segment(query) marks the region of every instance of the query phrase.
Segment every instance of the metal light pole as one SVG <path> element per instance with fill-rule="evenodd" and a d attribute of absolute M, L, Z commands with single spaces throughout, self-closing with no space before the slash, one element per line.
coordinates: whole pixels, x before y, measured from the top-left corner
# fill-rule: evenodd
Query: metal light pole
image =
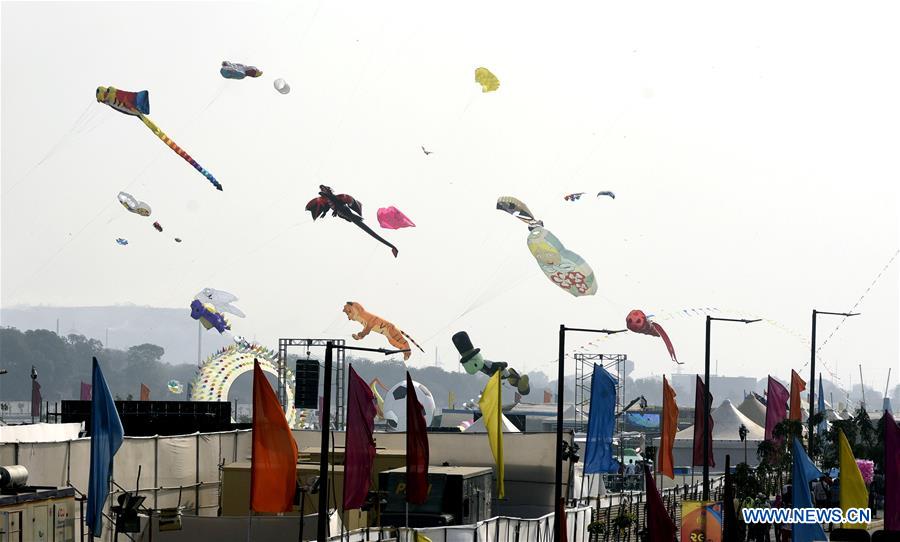
<path fill-rule="evenodd" d="M 703 469 L 703 492 L 702 497 L 703 501 L 709 501 L 709 478 L 710 446 L 710 432 L 709 423 L 711 406 L 710 365 L 710 347 L 711 321 L 719 321 L 738 322 L 747 324 L 760 321 L 762 319 L 736 319 L 712 317 L 707 315 L 706 320 L 705 357 L 705 376 L 704 383 L 705 391 L 703 419 L 703 456 L 704 460 Z"/>
<path fill-rule="evenodd" d="M 809 403 L 809 417 L 808 421 L 809 425 L 808 438 L 808 452 L 812 457 L 813 451 L 813 442 L 815 433 L 812 421 L 812 417 L 815 412 L 815 396 L 816 380 L 815 376 L 816 360 L 816 330 L 817 316 L 821 314 L 841 316 L 848 317 L 858 315 L 861 313 L 846 313 L 819 311 L 813 309 L 812 314 L 812 321 L 810 363 L 811 369 Z"/>
<path fill-rule="evenodd" d="M 335 348 L 346 350 L 376 352 L 388 355 L 398 353 L 409 352 L 409 349 L 403 350 L 397 350 L 377 349 L 336 345 L 331 341 L 326 341 L 324 365 L 324 384 L 322 408 L 321 431 L 320 465 L 319 482 L 320 486 L 319 493 L 319 501 L 317 517 L 317 542 L 326 542 L 328 538 L 328 496 L 329 490 L 328 467 L 328 454 L 330 431 L 331 376 L 333 352 Z"/>
<path fill-rule="evenodd" d="M 556 440 L 555 471 L 554 516 L 554 542 L 560 542 L 561 538 L 562 514 L 564 510 L 562 493 L 563 417 L 564 387 L 565 332 L 570 331 L 610 334 L 620 333 L 627 330 L 617 330 L 613 331 L 604 329 L 567 328 L 563 323 L 559 327 L 558 352 L 558 372 L 557 407 Z"/>
<path fill-rule="evenodd" d="M 747 445 L 746 438 L 748 434 L 748 429 L 743 422 L 739 428 L 739 435 L 740 439 L 744 444 L 744 464 L 747 464 Z"/>

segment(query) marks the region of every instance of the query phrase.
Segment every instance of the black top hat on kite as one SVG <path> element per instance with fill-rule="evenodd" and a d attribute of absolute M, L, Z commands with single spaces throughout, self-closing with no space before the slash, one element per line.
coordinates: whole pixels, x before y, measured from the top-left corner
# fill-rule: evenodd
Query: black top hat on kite
<path fill-rule="evenodd" d="M 461 355 L 460 362 L 465 368 L 468 374 L 474 374 L 480 371 L 484 364 L 484 360 L 480 354 L 480 347 L 475 349 L 466 331 L 460 331 L 452 336 L 452 340 L 456 348 Z"/>

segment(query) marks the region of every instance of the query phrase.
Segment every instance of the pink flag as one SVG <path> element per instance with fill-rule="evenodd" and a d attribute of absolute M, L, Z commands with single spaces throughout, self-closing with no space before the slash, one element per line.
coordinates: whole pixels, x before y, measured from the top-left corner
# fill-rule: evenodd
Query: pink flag
<path fill-rule="evenodd" d="M 782 421 L 787 417 L 787 403 L 790 394 L 786 388 L 775 379 L 770 376 L 768 378 L 768 386 L 766 410 L 765 440 L 773 440 L 773 431 L 776 425 Z"/>
<path fill-rule="evenodd" d="M 80 400 L 87 401 L 91 400 L 91 393 L 92 389 L 91 384 L 86 383 L 81 381 Z"/>
<path fill-rule="evenodd" d="M 883 417 L 885 437 L 884 441 L 885 463 L 885 481 L 884 520 L 885 529 L 892 531 L 900 531 L 900 429 L 890 412 L 886 411 Z"/>
<path fill-rule="evenodd" d="M 400 211 L 395 207 L 391 206 L 386 208 L 379 208 L 377 211 L 377 217 L 380 227 L 387 229 L 398 229 L 406 227 L 415 227 L 414 223 Z"/>
<path fill-rule="evenodd" d="M 343 488 L 343 510 L 358 509 L 364 505 L 369 491 L 373 464 L 376 453 L 375 441 L 373 435 L 376 411 L 373 392 L 350 365 L 348 381 L 348 404 L 346 430 L 345 457 Z"/>

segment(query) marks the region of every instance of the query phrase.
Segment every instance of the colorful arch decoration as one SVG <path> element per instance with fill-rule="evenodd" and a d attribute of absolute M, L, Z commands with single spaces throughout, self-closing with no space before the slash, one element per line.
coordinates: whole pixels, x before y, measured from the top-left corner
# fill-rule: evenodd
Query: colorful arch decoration
<path fill-rule="evenodd" d="M 205 360 L 200 367 L 191 387 L 191 401 L 227 401 L 229 390 L 238 377 L 245 373 L 253 371 L 253 362 L 256 358 L 264 372 L 278 376 L 278 359 L 277 352 L 257 344 L 243 341 L 225 347 Z M 294 374 L 287 368 L 286 375 L 286 387 L 288 407 L 286 414 L 286 418 L 290 426 L 294 427 L 296 420 L 296 411 L 293 407 L 294 401 Z"/>

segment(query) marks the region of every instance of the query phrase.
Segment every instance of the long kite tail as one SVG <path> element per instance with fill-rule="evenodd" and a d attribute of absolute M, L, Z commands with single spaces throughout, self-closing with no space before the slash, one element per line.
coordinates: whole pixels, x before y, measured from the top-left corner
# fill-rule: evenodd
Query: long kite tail
<path fill-rule="evenodd" d="M 683 364 L 677 360 L 674 348 L 667 334 L 662 327 L 658 324 L 654 322 L 652 325 L 664 342 L 666 346 L 672 360 L 673 361 L 678 364 Z"/>
<path fill-rule="evenodd" d="M 419 344 L 410 336 L 405 332 L 401 329 L 400 332 L 403 336 L 411 341 L 418 349 L 424 353 L 426 353 L 425 352 Z"/>
<path fill-rule="evenodd" d="M 353 217 L 352 221 L 358 226 L 365 231 L 371 236 L 387 246 L 391 248 L 393 256 L 397 257 L 398 253 L 398 249 L 393 245 L 379 235 L 365 224 L 361 218 L 352 215 Z"/>
<path fill-rule="evenodd" d="M 169 147 L 209 180 L 209 181 L 218 191 L 223 191 L 222 186 L 209 171 L 198 164 L 192 157 L 173 141 L 151 120 L 142 114 L 137 115 L 147 127 Z"/>

